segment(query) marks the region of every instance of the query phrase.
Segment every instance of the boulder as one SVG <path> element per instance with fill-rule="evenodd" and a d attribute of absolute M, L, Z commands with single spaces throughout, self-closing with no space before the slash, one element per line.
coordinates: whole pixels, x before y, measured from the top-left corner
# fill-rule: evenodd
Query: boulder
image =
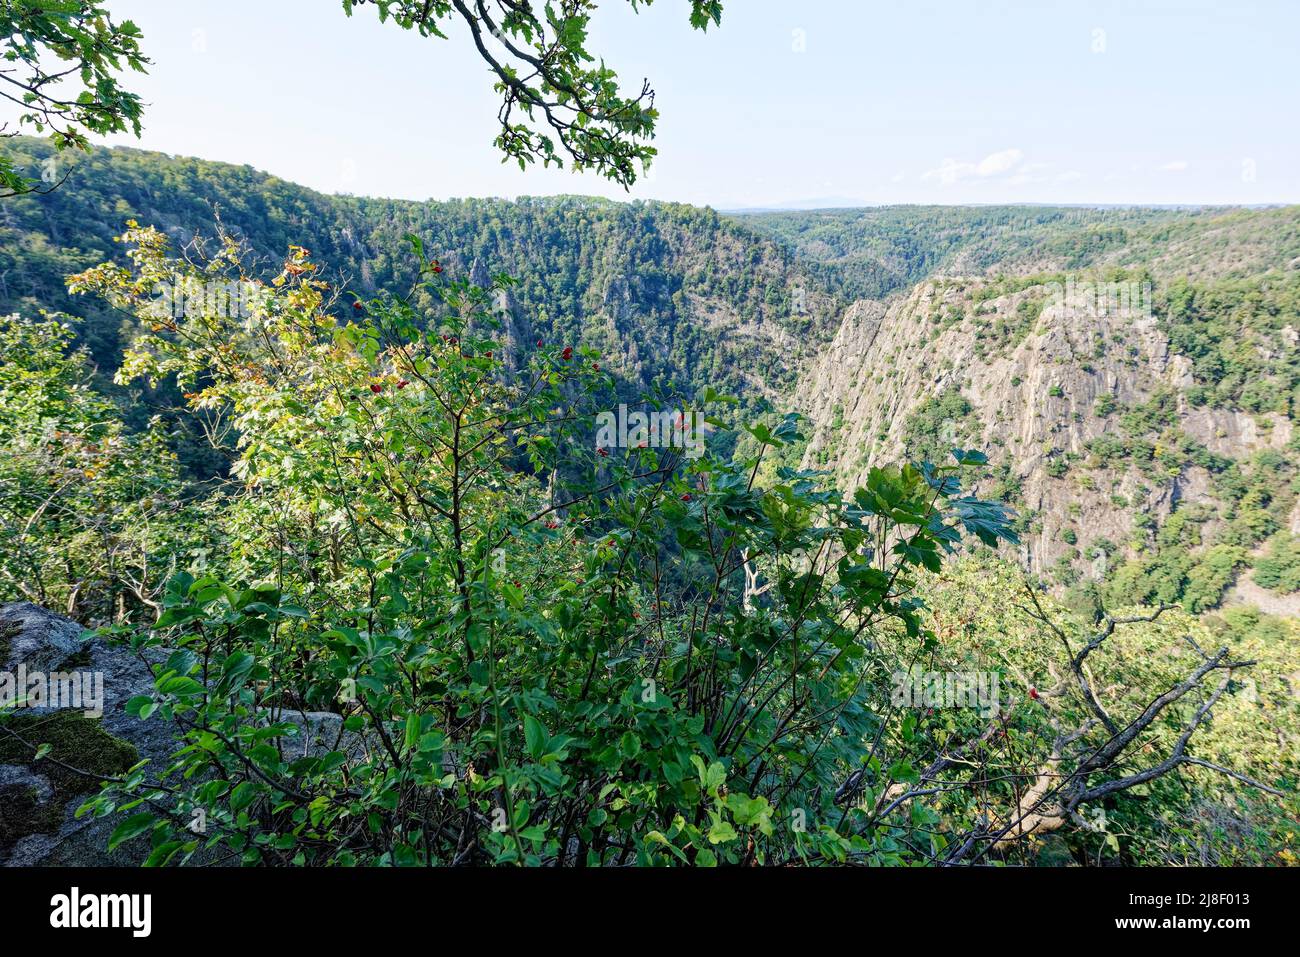
<path fill-rule="evenodd" d="M 84 675 L 102 690 L 102 716 L 88 715 L 85 708 L 20 707 L 0 726 L 0 865 L 66 865 L 89 866 L 139 863 L 139 848 L 124 845 L 111 855 L 106 851 L 108 837 L 116 823 L 111 819 L 74 818 L 75 811 L 99 786 L 98 776 L 116 776 L 144 758 L 160 763 L 176 748 L 170 727 L 162 722 L 142 722 L 124 712 L 128 698 L 151 690 L 154 682 L 147 666 L 127 648 L 90 635 L 77 623 L 30 603 L 0 605 L 0 673 L 60 673 Z M 49 744 L 51 749 L 46 759 L 35 761 L 34 745 Z"/>
<path fill-rule="evenodd" d="M 146 836 L 107 852 L 108 839 L 119 820 L 114 817 L 77 819 L 75 812 L 99 787 L 101 777 L 117 776 L 140 761 L 148 760 L 157 774 L 167 767 L 178 746 L 175 726 L 157 716 L 143 721 L 126 713 L 125 705 L 133 696 L 151 694 L 155 685 L 148 665 L 127 646 L 94 635 L 67 618 L 26 602 L 0 605 L 0 679 L 8 675 L 12 684 L 21 667 L 27 674 L 61 672 L 90 677 L 102 691 L 102 715 L 88 714 L 84 708 L 22 706 L 0 720 L 0 866 L 128 866 L 140 864 L 149 854 Z M 282 740 L 285 756 L 290 759 L 328 752 L 337 745 L 354 760 L 363 758 L 367 744 L 363 737 L 343 731 L 341 715 L 327 712 L 284 712 L 279 719 L 297 724 L 304 733 Z M 36 748 L 46 743 L 51 751 L 36 761 Z M 165 660 L 166 652 L 154 652 L 148 660 Z"/>

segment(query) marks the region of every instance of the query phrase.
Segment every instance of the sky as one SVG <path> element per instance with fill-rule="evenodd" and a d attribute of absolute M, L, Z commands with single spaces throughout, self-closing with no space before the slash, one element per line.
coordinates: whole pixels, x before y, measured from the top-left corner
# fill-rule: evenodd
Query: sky
<path fill-rule="evenodd" d="M 659 156 L 650 173 L 629 192 L 594 175 L 502 165 L 493 145 L 498 98 L 463 28 L 441 41 L 380 24 L 372 7 L 344 16 L 339 0 L 104 0 L 111 11 L 140 25 L 152 70 L 127 82 L 147 102 L 143 137 L 116 136 L 113 143 L 252 166 L 325 192 L 417 199 L 577 193 L 680 201 L 723 208 L 929 203 L 1250 204 L 1300 201 L 1300 2 L 1293 0 L 725 0 L 721 28 L 691 31 L 686 0 L 659 0 L 636 15 L 627 0 L 605 0 L 594 15 L 589 46 L 617 71 L 627 91 L 648 77 L 657 94 Z"/>

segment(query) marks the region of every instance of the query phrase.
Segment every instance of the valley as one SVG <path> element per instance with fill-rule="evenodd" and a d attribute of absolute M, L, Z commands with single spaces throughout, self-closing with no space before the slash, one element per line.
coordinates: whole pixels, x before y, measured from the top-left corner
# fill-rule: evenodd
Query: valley
<path fill-rule="evenodd" d="M 293 242 L 309 248 L 338 287 L 366 294 L 409 287 L 415 277 L 398 252 L 411 231 L 452 271 L 485 286 L 499 272 L 517 280 L 503 296 L 507 356 L 533 341 L 585 343 L 606 356 L 624 399 L 639 399 L 655 382 L 697 394 L 706 384 L 738 396 L 746 408 L 794 409 L 808 416 L 801 464 L 830 471 L 845 488 L 856 487 L 871 466 L 903 458 L 944 460 L 953 446 L 986 452 L 994 473 L 979 488 L 1016 508 L 1022 543 L 1013 559 L 1055 590 L 1085 604 L 1175 601 L 1198 613 L 1249 594 L 1273 613 L 1297 611 L 1297 594 L 1257 585 L 1251 566 L 1271 551 L 1287 564 L 1300 531 L 1294 415 L 1300 391 L 1300 210 L 989 207 L 901 207 L 724 216 L 688 206 L 570 198 L 411 203 L 318 194 L 252 170 L 128 149 L 78 156 L 65 189 L 0 205 L 0 312 L 55 308 L 80 317 L 77 329 L 108 383 L 131 324 L 93 300 L 67 295 L 62 277 L 117 254 L 112 238 L 130 218 L 159 227 L 179 246 L 214 239 L 218 223 L 271 263 Z M 50 149 L 38 141 L 20 140 L 27 166 L 38 169 Z M 1134 295 L 1088 296 L 1089 284 Z M 145 394 L 145 406 L 164 408 L 162 397 Z"/>
<path fill-rule="evenodd" d="M 291 689 L 260 684 L 257 699 L 350 742 L 319 764 L 258 750 L 272 774 L 307 774 L 323 795 L 401 753 L 376 745 L 349 691 L 349 668 L 374 668 L 366 694 L 407 694 L 379 647 L 399 647 L 438 694 L 493 695 L 481 655 L 509 662 L 538 715 L 523 718 L 521 793 L 557 787 L 555 756 L 581 746 L 580 775 L 656 776 L 727 809 L 707 840 L 727 846 L 743 828 L 763 836 L 808 768 L 823 782 L 799 799 L 861 829 L 771 841 L 788 858 L 896 864 L 970 854 L 1023 864 L 1293 861 L 1293 799 L 1275 786 L 1295 769 L 1300 579 L 1300 208 L 903 207 L 731 215 L 680 204 L 569 197 L 409 202 L 320 194 L 251 169 L 122 148 L 71 156 L 61 188 L 0 203 L 0 310 L 2 338 L 0 584 L 15 641 L 46 651 L 18 625 L 55 611 L 53 631 L 98 630 L 90 661 L 114 660 L 116 635 L 158 644 L 200 623 L 202 640 L 223 630 L 296 674 Z M 456 753 L 490 753 L 498 730 L 448 710 L 444 733 L 414 711 L 402 727 L 414 761 L 452 768 L 435 786 L 461 789 L 445 813 L 465 814 L 495 786 L 458 769 Z M 621 862 L 627 851 L 549 832 L 538 809 L 512 844 L 484 836 L 480 859 Z M 33 862 L 71 833 L 93 861 L 107 827 L 72 828 L 60 793 L 14 792 L 46 834 L 25 845 Z M 805 709 L 809 683 L 834 721 L 836 748 L 807 747 L 767 705 Z M 692 764 L 738 733 L 762 796 L 722 800 L 723 762 Z M 696 405 L 732 424 L 675 458 L 673 412 Z M 913 809 L 909 827 L 883 826 L 910 782 L 948 778 L 961 786 Z M 1217 714 L 1149 704 L 1157 688 L 1180 697 L 1218 669 Z M 166 677 L 154 692 L 134 673 L 112 701 L 146 712 L 192 678 Z M 511 638 L 493 652 L 483 626 L 447 607 L 475 608 L 485 587 Z M 312 861 L 391 853 L 387 837 L 318 845 Z M 134 716 L 112 713 L 125 744 L 162 758 L 173 741 L 135 738 Z M 650 721 L 636 704 L 646 681 L 674 689 Z M 46 143 L 17 139 L 20 172 L 52 158 Z M 865 775 L 857 743 L 875 737 L 891 757 Z M 249 850 L 234 836 L 243 863 L 300 863 L 286 853 Z M 970 775 L 944 750 L 964 740 L 984 763 Z M 206 707 L 263 735 L 262 711 L 229 718 L 216 697 Z M 201 294 L 239 276 L 237 306 Z M 566 799 L 603 821 L 605 793 Z M 1196 730 L 1200 767 L 1183 767 L 1177 751 Z M 638 862 L 663 856 L 658 829 L 638 845 Z M 908 754 L 918 734 L 938 756 L 916 768 Z M 641 749 L 658 735 L 678 734 L 672 753 Z M 927 836 L 933 822 L 986 843 Z M 183 835 L 154 853 L 191 859 Z M 175 651 L 167 665 L 197 673 L 198 658 Z M 92 801 L 110 816 L 119 798 L 111 785 Z M 662 427 L 635 436 L 629 408 Z M 1062 775 L 1061 742 L 1081 741 Z M 1151 766 L 1151 750 L 1175 753 L 1174 765 Z M 984 793 L 1002 807 L 990 831 Z M 1080 654 L 1110 638 L 1086 669 Z M 238 651 L 222 668 L 254 668 Z M 813 581 L 826 596 L 801 605 Z"/>

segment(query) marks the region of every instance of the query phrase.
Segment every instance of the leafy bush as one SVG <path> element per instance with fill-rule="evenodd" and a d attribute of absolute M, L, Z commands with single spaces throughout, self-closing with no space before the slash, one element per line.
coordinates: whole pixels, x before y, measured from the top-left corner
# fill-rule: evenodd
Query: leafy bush
<path fill-rule="evenodd" d="M 1267 553 L 1255 562 L 1254 581 L 1261 586 L 1278 592 L 1289 593 L 1300 590 L 1300 537 L 1283 533 L 1271 538 Z"/>
<path fill-rule="evenodd" d="M 1250 787 L 1277 795 L 1296 768 L 1273 744 L 1291 732 L 1283 712 L 1256 713 L 1233 689 L 1251 660 L 1228 646 L 1205 652 L 1206 634 L 1187 618 L 1109 617 L 1093 589 L 1077 623 L 987 552 L 1012 538 L 1006 509 L 962 494 L 962 473 L 986 466 L 982 455 L 957 450 L 955 465 L 875 468 L 849 498 L 794 462 L 799 421 L 772 415 L 734 429 L 735 400 L 706 388 L 691 398 L 664 390 L 645 397 L 647 411 L 705 413 L 716 430 L 705 445 L 603 438 L 595 417 L 620 399 L 596 352 L 565 342 L 527 344 L 496 308 L 511 286 L 503 276 L 486 288 L 448 274 L 412 237 L 421 279 L 407 296 L 340 297 L 300 247 L 269 280 L 246 275 L 233 241 L 209 264 L 172 260 L 159 232 L 132 228 L 129 269 L 105 264 L 72 280 L 134 315 L 141 329 L 119 378 L 174 379 L 195 411 L 227 420 L 237 453 L 232 482 L 210 505 L 223 535 L 168 583 L 157 620 L 130 640 L 154 667 L 155 689 L 128 704 L 143 721 L 171 721 L 181 740 L 169 763 L 135 768 L 87 802 L 90 813 L 120 816 L 112 843 L 149 834 L 152 865 L 197 860 L 254 864 L 704 864 L 1035 862 L 1038 836 L 1064 834 L 1071 855 L 1170 861 L 1207 844 L 1201 831 L 1173 834 L 1153 821 L 1143 795 L 1159 790 L 1161 813 L 1190 796 L 1212 808 Z M 1189 516 L 1143 535 L 1187 560 L 1152 586 L 1180 597 L 1191 582 L 1208 595 L 1220 577 L 1198 571 L 1187 546 L 1200 526 Z M 169 312 L 155 290 L 239 282 L 246 310 Z M 1252 804 L 1252 849 L 1209 841 L 1225 859 L 1248 859 L 1285 826 Z M 994 694 L 978 702 L 946 700 L 942 678 L 976 675 Z M 1185 745 L 1208 735 L 1216 765 L 1198 764 Z M 1260 680 L 1271 695 L 1287 659 L 1274 654 Z M 1214 741 L 1222 714 L 1250 749 Z M 1209 552 L 1208 573 L 1239 564 L 1236 552 Z M 1098 829 L 1092 812 L 1114 807 L 1120 825 Z M 916 676 L 928 682 L 920 698 L 898 694 Z M 1142 559 L 1135 585 L 1161 572 Z M 979 557 L 951 561 L 968 539 Z"/>
<path fill-rule="evenodd" d="M 90 387 L 91 372 L 84 350 L 71 351 L 72 328 L 57 319 L 29 320 L 0 316 L 0 524 L 0 601 L 26 599 L 94 622 L 125 618 L 155 605 L 172 560 L 182 555 L 201 518 L 193 503 L 177 493 L 180 484 L 177 463 L 159 419 L 136 433 L 123 428 L 121 410 Z"/>
<path fill-rule="evenodd" d="M 915 584 L 969 533 L 990 546 L 1009 536 L 1004 509 L 962 496 L 957 473 L 984 461 L 972 452 L 954 465 L 876 469 L 847 502 L 816 475 L 782 468 L 767 488 L 754 483 L 763 455 L 797 437 L 795 420 L 749 428 L 756 454 L 739 460 L 669 448 L 592 448 L 593 420 L 605 380 L 595 355 L 569 345 L 540 348 L 512 375 L 490 333 L 495 292 L 443 278 L 438 264 L 426 264 L 422 290 L 441 304 L 430 316 L 391 296 L 356 303 L 353 322 L 336 321 L 304 250 L 296 250 L 272 284 L 256 286 L 252 317 L 160 319 L 127 358 L 123 376 L 176 376 L 197 407 L 229 404 L 241 439 L 236 474 L 250 491 L 231 509 L 240 584 L 182 574 L 171 580 L 159 621 L 136 645 L 174 649 L 157 672 L 156 692 L 129 705 L 141 718 L 175 720 L 186 744 L 161 776 L 108 789 L 96 809 L 167 794 L 175 812 L 130 818 L 118 838 L 151 830 L 155 864 L 191 856 L 202 843 L 185 829 L 194 809 L 203 809 L 210 848 L 248 863 L 732 862 L 911 857 L 888 829 L 834 804 L 839 784 L 866 761 L 886 781 L 915 774 L 903 752 L 887 773 L 869 747 L 883 720 L 871 703 L 872 636 L 887 628 L 922 650 L 934 637 L 923 628 Z M 135 272 L 104 265 L 75 281 L 150 320 L 155 286 L 197 280 L 194 267 L 168 259 L 160 234 L 133 230 Z M 758 562 L 769 585 L 756 594 L 741 588 Z M 319 749 L 299 741 L 324 720 L 328 732 Z"/>

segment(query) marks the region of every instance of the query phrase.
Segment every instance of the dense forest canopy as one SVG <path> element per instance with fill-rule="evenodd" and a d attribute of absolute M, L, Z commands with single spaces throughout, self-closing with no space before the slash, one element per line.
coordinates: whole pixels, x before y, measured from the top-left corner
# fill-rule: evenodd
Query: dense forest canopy
<path fill-rule="evenodd" d="M 140 132 L 141 102 L 119 75 L 148 67 L 139 28 L 93 2 L 15 0 L 0 7 L 8 38 L 0 89 L 26 112 L 0 135 L 0 766 L 0 859 L 24 861 L 80 832 L 109 860 L 161 865 L 388 866 L 1295 864 L 1300 636 L 1300 209 L 907 206 L 731 216 L 685 204 L 562 197 L 411 202 L 318 193 L 251 168 L 90 144 L 89 134 Z M 495 149 L 509 162 L 592 171 L 627 189 L 652 162 L 658 115 L 648 80 L 630 94 L 589 45 L 593 0 L 343 0 L 342 8 L 440 43 L 459 30 L 489 69 L 500 101 Z M 100 675 L 98 708 L 46 707 L 11 678 L 30 664 L 68 679 Z M 720 25 L 722 3 L 691 0 L 692 29 Z"/>

